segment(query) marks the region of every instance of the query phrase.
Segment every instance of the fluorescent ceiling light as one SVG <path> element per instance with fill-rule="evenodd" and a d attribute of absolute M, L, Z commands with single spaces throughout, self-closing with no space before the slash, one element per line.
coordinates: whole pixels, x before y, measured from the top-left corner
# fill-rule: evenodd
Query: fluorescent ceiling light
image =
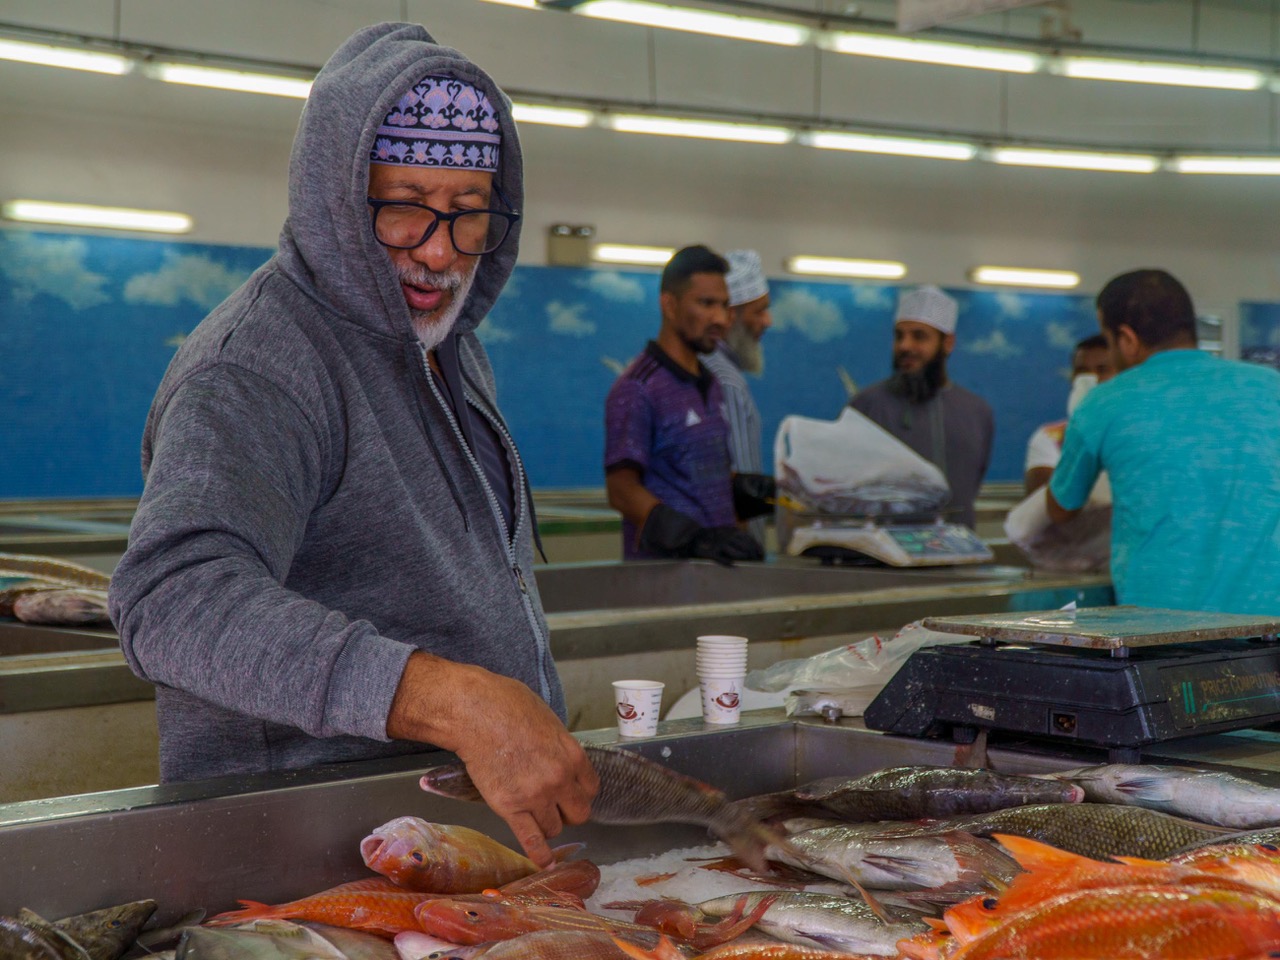
<path fill-rule="evenodd" d="M 583 109 L 556 107 L 532 104 L 513 103 L 513 117 L 517 122 L 521 122 L 580 128 L 589 126 L 593 119 L 593 112 Z"/>
<path fill-rule="evenodd" d="M 27 200 L 13 200 L 5 203 L 0 210 L 7 219 L 25 222 L 108 228 L 165 233 L 186 233 L 192 228 L 192 217 L 182 213 Z"/>
<path fill-rule="evenodd" d="M 1136 173 L 1152 173 L 1159 168 L 1159 160 L 1153 155 L 1119 154 L 1048 149 L 994 148 L 989 155 L 994 162 L 1003 164 L 1097 171 Z"/>
<path fill-rule="evenodd" d="M 787 259 L 786 268 L 789 272 L 799 274 L 885 279 L 899 279 L 905 276 L 907 271 L 906 265 L 900 262 L 811 256 L 797 256 Z"/>
<path fill-rule="evenodd" d="M 675 252 L 675 248 L 602 243 L 594 246 L 593 259 L 602 262 L 610 263 L 644 265 L 665 265 Z"/>
<path fill-rule="evenodd" d="M 771 144 L 784 144 L 793 139 L 794 133 L 787 128 L 772 126 L 751 125 L 719 121 L 707 121 L 633 115 L 617 115 L 608 120 L 612 129 L 625 132 Z"/>
<path fill-rule="evenodd" d="M 906 138 L 836 132 L 815 132 L 806 136 L 804 141 L 813 147 L 926 158 L 954 160 L 968 160 L 973 158 L 977 151 L 974 145 L 961 142 L 924 140 Z"/>
<path fill-rule="evenodd" d="M 87 51 L 63 47 L 4 39 L 0 39 L 0 59 L 116 75 L 123 75 L 132 69 L 132 60 L 120 55 Z"/>
<path fill-rule="evenodd" d="M 293 77 L 183 64 L 161 62 L 147 67 L 148 74 L 166 82 L 210 88 L 306 99 L 311 89 L 311 81 Z"/>
<path fill-rule="evenodd" d="M 991 266 L 979 266 L 970 271 L 970 279 L 975 283 L 994 285 L 1049 287 L 1065 289 L 1074 288 L 1080 284 L 1080 276 L 1073 271 L 1031 269 Z"/>
<path fill-rule="evenodd" d="M 1170 161 L 1169 168 L 1177 173 L 1196 174 L 1271 175 L 1280 175 L 1280 157 L 1216 156 L 1179 156 Z"/>
<path fill-rule="evenodd" d="M 1060 69 L 1063 75 L 1073 78 L 1237 90 L 1256 90 L 1263 86 L 1266 78 L 1261 71 L 1241 68 L 1212 67 L 1145 61 L 1134 61 L 1081 57 L 1063 57 Z"/>
<path fill-rule="evenodd" d="M 827 45 L 836 52 L 864 56 L 949 66 L 991 70 L 1025 74 L 1034 73 L 1043 66 L 1043 57 L 1036 53 L 1002 48 L 901 38 L 885 35 L 853 33 L 837 33 L 832 35 Z"/>
<path fill-rule="evenodd" d="M 575 13 L 596 18 L 647 26 L 679 30 L 733 39 L 755 41 L 796 47 L 806 42 L 810 35 L 809 29 L 798 24 L 738 16 L 705 10 L 683 8 L 637 0 L 588 0 L 572 8 Z"/>

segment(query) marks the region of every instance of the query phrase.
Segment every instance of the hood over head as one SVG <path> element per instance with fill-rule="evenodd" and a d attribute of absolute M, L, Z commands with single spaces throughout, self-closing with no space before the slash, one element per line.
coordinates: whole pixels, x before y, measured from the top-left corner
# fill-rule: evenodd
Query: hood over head
<path fill-rule="evenodd" d="M 383 23 L 358 31 L 335 52 L 317 76 L 302 113 L 290 160 L 289 213 L 281 234 L 279 261 L 283 270 L 309 295 L 334 312 L 377 333 L 403 340 L 414 339 L 410 315 L 389 257 L 373 235 L 367 202 L 369 162 L 381 124 L 403 96 L 426 77 L 453 77 L 475 86 L 496 109 L 502 147 L 494 183 L 517 213 L 523 205 L 523 164 L 511 103 L 492 78 L 456 50 L 437 44 L 422 26 L 404 23 Z M 480 324 L 509 279 L 517 258 L 521 223 L 516 221 L 502 247 L 479 258 L 474 283 L 455 326 L 456 334 L 470 333 Z"/>

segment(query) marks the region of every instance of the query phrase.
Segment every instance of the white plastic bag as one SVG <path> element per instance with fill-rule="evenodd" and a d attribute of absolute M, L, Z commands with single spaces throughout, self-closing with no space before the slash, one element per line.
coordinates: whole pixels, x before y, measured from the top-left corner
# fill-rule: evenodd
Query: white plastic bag
<path fill-rule="evenodd" d="M 951 497 L 945 476 L 938 468 L 856 410 L 846 407 L 836 421 L 824 421 L 792 415 L 783 419 L 775 439 L 775 475 L 780 491 L 811 510 L 833 514 L 871 516 L 934 513 Z"/>
<path fill-rule="evenodd" d="M 1104 473 L 1096 483 L 1085 506 L 1077 516 L 1062 524 L 1054 524 L 1048 515 L 1047 504 L 1048 484 L 1039 488 L 1011 510 L 1005 520 L 1004 529 L 1010 541 L 1021 550 L 1034 568 L 1052 571 L 1075 572 L 1103 571 L 1109 565 L 1112 511 L 1110 485 Z"/>
<path fill-rule="evenodd" d="M 813 693 L 823 692 L 837 698 L 843 716 L 858 716 L 912 654 L 925 646 L 971 642 L 972 636 L 940 633 L 926 629 L 917 621 L 904 627 L 888 640 L 875 636 L 807 658 L 782 661 L 748 674 L 744 685 L 751 690 L 770 692 L 788 691 L 786 706 L 788 715 L 805 715 L 802 711 L 817 701 Z"/>

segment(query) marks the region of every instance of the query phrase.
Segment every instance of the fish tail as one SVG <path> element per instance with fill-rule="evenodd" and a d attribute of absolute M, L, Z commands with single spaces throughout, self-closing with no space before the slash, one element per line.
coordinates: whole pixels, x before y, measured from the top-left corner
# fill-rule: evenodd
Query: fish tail
<path fill-rule="evenodd" d="M 230 925 L 257 919 L 279 919 L 287 917 L 285 913 L 281 913 L 279 908 L 265 903 L 249 900 L 238 900 L 242 909 L 227 911 L 216 915 L 206 920 L 205 925 Z"/>
<path fill-rule="evenodd" d="M 997 833 L 991 835 L 1014 859 L 1025 870 L 1032 872 L 1070 868 L 1093 864 L 1098 862 L 1074 853 L 1025 837 Z"/>
<path fill-rule="evenodd" d="M 660 939 L 658 945 L 652 950 L 648 950 L 614 936 L 613 941 L 617 947 L 629 957 L 639 960 L 684 960 L 683 954 L 664 936 Z"/>
<path fill-rule="evenodd" d="M 748 915 L 743 913 L 750 898 L 746 895 L 741 896 L 735 903 L 732 913 L 722 921 L 702 928 L 698 932 L 693 942 L 696 947 L 703 950 L 734 939 L 756 924 L 776 901 L 779 895 L 770 894 L 763 897 L 754 909 Z"/>

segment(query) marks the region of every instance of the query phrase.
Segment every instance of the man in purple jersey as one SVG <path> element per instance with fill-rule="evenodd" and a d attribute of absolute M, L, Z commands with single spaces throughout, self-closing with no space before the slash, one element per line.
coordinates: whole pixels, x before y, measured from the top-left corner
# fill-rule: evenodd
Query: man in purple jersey
<path fill-rule="evenodd" d="M 617 379 L 606 400 L 606 482 L 610 505 L 622 513 L 624 560 L 699 557 L 723 563 L 764 559 L 760 545 L 736 524 L 734 485 L 721 389 L 717 380 L 698 359 L 698 354 L 711 352 L 729 328 L 727 262 L 705 246 L 691 246 L 678 251 L 663 270 L 660 291 L 662 322 L 659 334 Z"/>

